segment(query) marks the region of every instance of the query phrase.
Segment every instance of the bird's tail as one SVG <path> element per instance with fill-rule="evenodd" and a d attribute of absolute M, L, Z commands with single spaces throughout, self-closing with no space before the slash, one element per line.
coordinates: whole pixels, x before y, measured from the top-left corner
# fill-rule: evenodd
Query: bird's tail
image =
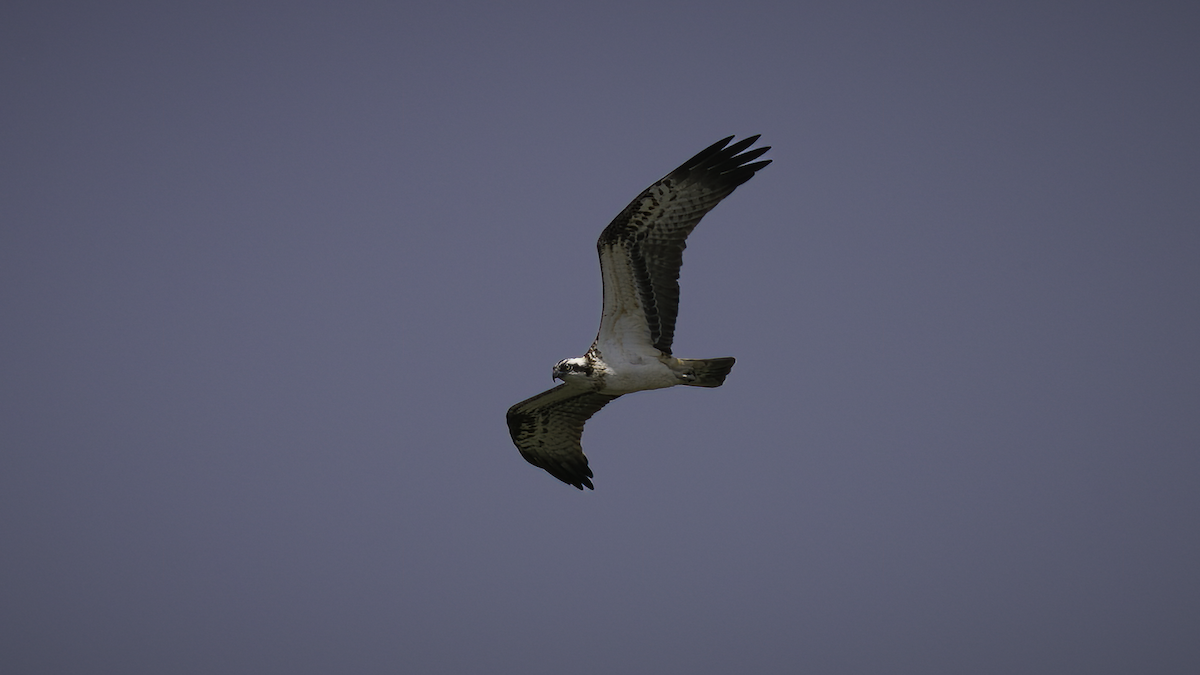
<path fill-rule="evenodd" d="M 685 367 L 685 384 L 693 386 L 708 387 L 717 387 L 721 386 L 735 363 L 735 359 L 730 357 L 707 359 L 679 359 Z"/>

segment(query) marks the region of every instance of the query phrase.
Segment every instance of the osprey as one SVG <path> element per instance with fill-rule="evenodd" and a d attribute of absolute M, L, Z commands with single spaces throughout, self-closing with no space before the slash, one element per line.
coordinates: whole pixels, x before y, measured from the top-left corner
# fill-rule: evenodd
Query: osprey
<path fill-rule="evenodd" d="M 758 138 L 757 134 L 729 146 L 732 136 L 711 145 L 642 192 L 603 231 L 597 243 L 603 282 L 603 310 L 597 338 L 584 356 L 562 360 L 553 367 L 552 377 L 563 383 L 509 408 L 506 419 L 513 441 L 524 458 L 570 486 L 593 489 L 592 472 L 580 445 L 584 423 L 606 404 L 626 393 L 681 385 L 719 387 L 734 365 L 734 358 L 690 359 L 675 358 L 671 353 L 679 299 L 678 279 L 687 238 L 703 216 L 771 160 L 753 162 L 770 148 L 762 147 L 746 151 Z"/>

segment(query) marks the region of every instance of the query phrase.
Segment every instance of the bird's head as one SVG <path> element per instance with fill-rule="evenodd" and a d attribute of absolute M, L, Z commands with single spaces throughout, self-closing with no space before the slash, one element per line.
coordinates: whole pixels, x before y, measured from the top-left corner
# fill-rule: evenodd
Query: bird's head
<path fill-rule="evenodd" d="M 575 357 L 560 361 L 554 367 L 552 373 L 552 379 L 561 380 L 565 383 L 590 384 L 594 374 L 594 367 L 585 357 Z"/>

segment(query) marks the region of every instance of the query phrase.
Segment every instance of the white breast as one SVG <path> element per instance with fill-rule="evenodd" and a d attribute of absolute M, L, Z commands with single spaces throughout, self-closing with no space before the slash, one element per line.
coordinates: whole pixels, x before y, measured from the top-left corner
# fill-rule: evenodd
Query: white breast
<path fill-rule="evenodd" d="M 646 358 L 636 353 L 622 352 L 613 357 L 603 354 L 605 368 L 604 393 L 616 394 L 675 386 L 680 383 L 676 374 L 657 357 Z"/>

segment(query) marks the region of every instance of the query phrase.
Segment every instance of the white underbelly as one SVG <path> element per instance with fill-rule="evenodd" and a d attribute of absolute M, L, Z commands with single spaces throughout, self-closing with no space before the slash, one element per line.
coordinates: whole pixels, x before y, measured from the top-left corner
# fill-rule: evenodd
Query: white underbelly
<path fill-rule="evenodd" d="M 644 358 L 620 363 L 606 362 L 605 387 L 601 392 L 615 394 L 675 386 L 680 383 L 677 375 L 657 358 Z"/>

